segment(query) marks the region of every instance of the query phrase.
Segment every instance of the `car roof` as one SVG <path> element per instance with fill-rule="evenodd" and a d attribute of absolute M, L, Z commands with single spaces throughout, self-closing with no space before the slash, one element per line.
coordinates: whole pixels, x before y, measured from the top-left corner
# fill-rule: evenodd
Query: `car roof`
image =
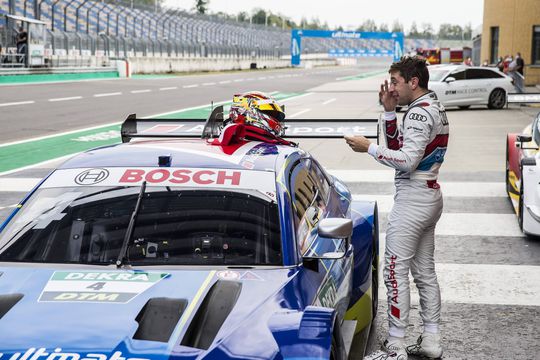
<path fill-rule="evenodd" d="M 285 159 L 294 152 L 305 154 L 302 150 L 296 147 L 285 145 L 278 145 L 255 141 L 245 141 L 241 143 L 227 146 L 213 145 L 204 139 L 167 139 L 165 140 L 142 140 L 102 147 L 83 152 L 62 164 L 58 169 L 79 168 L 114 167 L 158 167 L 158 160 L 160 156 L 171 156 L 170 167 L 177 167 L 243 169 L 269 171 L 276 171 L 280 169 Z"/>

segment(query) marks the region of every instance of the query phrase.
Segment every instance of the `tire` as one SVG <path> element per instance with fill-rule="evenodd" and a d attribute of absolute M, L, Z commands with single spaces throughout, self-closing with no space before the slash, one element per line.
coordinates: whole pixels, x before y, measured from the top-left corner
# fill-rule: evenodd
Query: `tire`
<path fill-rule="evenodd" d="M 506 102 L 506 94 L 504 90 L 500 88 L 497 88 L 493 90 L 489 96 L 488 104 L 488 108 L 491 109 L 501 109 L 505 106 Z"/>
<path fill-rule="evenodd" d="M 523 175 L 521 176 L 520 187 L 519 199 L 518 212 L 518 220 L 519 226 L 521 231 L 523 231 L 523 215 L 524 211 L 523 198 Z"/>
<path fill-rule="evenodd" d="M 462 110 L 466 110 L 470 108 L 470 105 L 461 105 L 463 106 L 458 106 L 458 108 Z"/>
<path fill-rule="evenodd" d="M 378 307 L 378 289 L 379 285 L 378 274 L 379 266 L 377 253 L 378 251 L 377 247 L 379 246 L 378 217 L 376 214 L 374 220 L 373 232 L 372 239 L 373 237 L 372 256 L 372 292 L 372 321 L 376 318 Z"/>
<path fill-rule="evenodd" d="M 506 159 L 505 178 L 506 190 L 508 195 L 510 196 L 510 188 L 511 190 L 509 176 L 510 171 L 509 166 L 510 168 L 509 159 L 509 144 L 508 146 L 509 140 L 507 135 L 506 146 Z"/>

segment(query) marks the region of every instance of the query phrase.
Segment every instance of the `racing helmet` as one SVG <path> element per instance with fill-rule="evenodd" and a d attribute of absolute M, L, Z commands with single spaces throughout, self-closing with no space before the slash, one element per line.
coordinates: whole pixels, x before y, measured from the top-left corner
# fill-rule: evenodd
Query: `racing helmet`
<path fill-rule="evenodd" d="M 276 137 L 280 137 L 284 135 L 285 128 L 281 123 L 285 118 L 285 114 L 280 105 L 270 96 L 261 92 L 255 91 L 251 91 L 242 94 L 234 95 L 232 104 L 229 113 L 229 121 L 253 126 L 263 130 L 268 133 Z"/>

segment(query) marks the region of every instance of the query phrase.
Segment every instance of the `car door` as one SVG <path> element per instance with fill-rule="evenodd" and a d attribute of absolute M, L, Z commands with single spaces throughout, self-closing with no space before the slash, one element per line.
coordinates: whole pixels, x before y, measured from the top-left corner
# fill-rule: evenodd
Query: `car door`
<path fill-rule="evenodd" d="M 320 256 L 325 253 L 340 252 L 345 250 L 343 241 L 321 238 L 317 234 L 318 221 L 328 217 L 341 217 L 339 210 L 329 208 L 328 203 L 330 196 L 331 186 L 315 161 L 309 158 L 304 158 L 291 170 L 290 188 L 297 245 L 301 256 Z M 319 272 L 310 272 L 309 277 L 319 285 L 312 303 L 316 305 L 335 308 L 343 315 L 347 308 L 351 287 L 352 250 L 340 259 L 319 260 Z"/>
<path fill-rule="evenodd" d="M 448 106 L 458 106 L 463 104 L 464 98 L 464 94 L 466 93 L 467 89 L 465 74 L 465 70 L 461 69 L 450 73 L 443 80 L 443 87 L 441 91 L 442 97 L 442 101 L 443 105 Z M 452 82 L 450 78 L 454 79 Z"/>
<path fill-rule="evenodd" d="M 469 104 L 486 104 L 488 101 L 489 95 L 494 87 L 494 77 L 495 73 L 493 71 L 486 69 L 472 68 L 466 70 L 466 80 L 468 87 L 467 92 Z"/>

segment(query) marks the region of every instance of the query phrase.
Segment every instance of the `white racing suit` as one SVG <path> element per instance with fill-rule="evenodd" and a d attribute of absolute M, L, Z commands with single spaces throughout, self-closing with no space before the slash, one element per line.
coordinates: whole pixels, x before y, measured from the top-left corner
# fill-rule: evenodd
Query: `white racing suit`
<path fill-rule="evenodd" d="M 398 131 L 396 112 L 384 112 L 386 145 L 370 146 L 369 152 L 378 162 L 396 169 L 394 205 L 389 215 L 386 237 L 385 262 L 383 274 L 388 293 L 389 336 L 404 337 L 408 320 L 410 303 L 409 268 L 419 290 L 422 320 L 425 326 L 438 326 L 441 306 L 440 291 L 435 271 L 434 258 L 434 238 L 435 226 L 442 213 L 443 202 L 440 188 L 437 182 L 438 171 L 444 159 L 448 141 L 449 127 L 445 111 L 432 91 L 411 102 Z"/>

